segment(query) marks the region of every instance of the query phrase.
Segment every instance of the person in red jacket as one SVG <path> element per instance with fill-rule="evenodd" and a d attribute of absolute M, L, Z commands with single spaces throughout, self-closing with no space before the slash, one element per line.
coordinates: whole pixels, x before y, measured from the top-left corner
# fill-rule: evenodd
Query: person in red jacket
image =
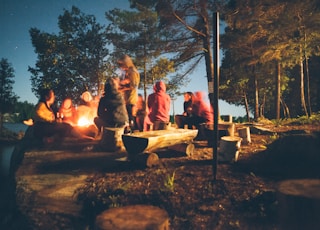
<path fill-rule="evenodd" d="M 164 129 L 164 124 L 168 124 L 170 119 L 170 108 L 171 100 L 170 96 L 166 93 L 166 86 L 164 82 L 160 81 L 159 81 L 157 82 L 156 82 L 153 88 L 154 92 L 148 96 L 147 102 L 147 106 L 148 114 L 146 118 L 146 123 L 144 123 L 148 126 L 153 125 L 153 130 Z M 145 127 L 145 131 L 146 130 L 150 129 L 147 127 Z"/>
<path fill-rule="evenodd" d="M 213 123 L 213 109 L 211 105 L 205 101 L 204 97 L 204 93 L 200 91 L 198 91 L 194 93 L 194 102 L 192 107 L 193 119 L 193 125 L 197 127 L 195 128 L 199 128 L 199 125 L 202 123 L 210 124 Z"/>

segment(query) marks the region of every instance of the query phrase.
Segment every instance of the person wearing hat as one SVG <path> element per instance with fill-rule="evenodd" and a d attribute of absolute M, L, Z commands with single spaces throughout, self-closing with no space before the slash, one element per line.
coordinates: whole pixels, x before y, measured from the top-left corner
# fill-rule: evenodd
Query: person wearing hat
<path fill-rule="evenodd" d="M 136 120 L 137 105 L 138 99 L 138 88 L 140 81 L 140 74 L 134 64 L 132 60 L 128 55 L 124 55 L 118 60 L 118 64 L 120 68 L 124 71 L 125 71 L 125 78 L 120 81 L 120 85 L 119 89 L 123 94 L 129 119 L 129 122 L 131 129 L 137 129 Z"/>

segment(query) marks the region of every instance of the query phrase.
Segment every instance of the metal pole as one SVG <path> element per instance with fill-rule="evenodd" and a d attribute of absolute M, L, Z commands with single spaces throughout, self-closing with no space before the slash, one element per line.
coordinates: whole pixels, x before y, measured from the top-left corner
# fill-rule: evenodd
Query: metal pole
<path fill-rule="evenodd" d="M 214 56 L 213 60 L 214 66 L 214 83 L 213 89 L 214 87 L 213 102 L 213 109 L 214 109 L 213 113 L 214 121 L 213 148 L 213 176 L 215 181 L 216 179 L 217 170 L 218 146 L 219 137 L 218 124 L 219 108 L 218 104 L 219 96 L 219 74 L 220 76 L 219 67 L 219 14 L 220 13 L 216 12 L 213 15 L 213 29 L 214 37 L 213 35 Z"/>

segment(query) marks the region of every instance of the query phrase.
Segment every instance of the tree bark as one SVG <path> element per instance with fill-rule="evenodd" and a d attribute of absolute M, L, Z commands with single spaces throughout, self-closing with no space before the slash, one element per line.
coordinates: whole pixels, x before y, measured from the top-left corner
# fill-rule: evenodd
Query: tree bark
<path fill-rule="evenodd" d="M 277 70 L 276 87 L 276 102 L 275 100 L 276 108 L 276 117 L 275 115 L 276 120 L 279 120 L 280 118 L 280 105 L 281 89 L 281 65 L 279 61 L 277 61 Z"/>

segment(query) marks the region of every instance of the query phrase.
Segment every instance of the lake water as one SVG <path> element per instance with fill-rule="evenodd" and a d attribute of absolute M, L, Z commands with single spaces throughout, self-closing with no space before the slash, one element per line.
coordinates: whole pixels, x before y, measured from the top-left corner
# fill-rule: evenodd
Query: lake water
<path fill-rule="evenodd" d="M 15 146 L 11 144 L 9 144 L 7 145 L 2 143 L 1 145 L 0 143 L 0 175 L 3 176 L 7 176 L 9 172 L 10 162 L 13 151 Z M 3 126 L 7 129 L 14 132 L 18 133 L 22 131 L 23 132 L 25 132 L 28 126 L 27 126 L 22 123 L 4 123 Z"/>

